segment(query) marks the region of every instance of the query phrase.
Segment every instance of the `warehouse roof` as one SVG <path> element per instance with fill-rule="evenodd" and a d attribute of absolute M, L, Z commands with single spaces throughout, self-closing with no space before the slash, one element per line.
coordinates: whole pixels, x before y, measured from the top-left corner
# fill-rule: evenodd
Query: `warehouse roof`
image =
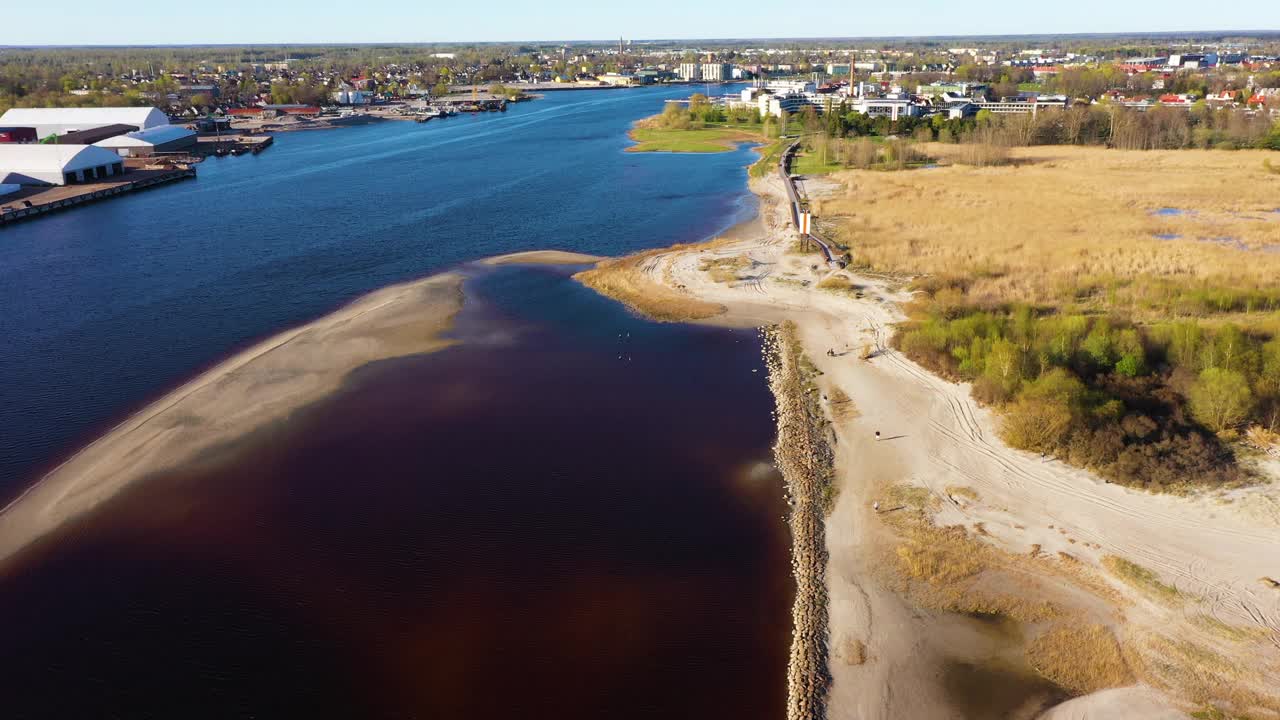
<path fill-rule="evenodd" d="M 194 137 L 196 133 L 188 128 L 177 125 L 165 125 L 137 131 L 104 139 L 94 144 L 100 147 L 118 148 L 123 147 L 142 147 L 155 146 L 190 137 Z"/>
<path fill-rule="evenodd" d="M 90 145 L 20 144 L 0 144 L 0 178 L 12 173 L 60 171 L 67 172 L 93 167 L 113 164 L 121 161 L 118 155 L 108 150 Z"/>
<path fill-rule="evenodd" d="M 83 130 L 71 131 L 57 137 L 58 144 L 68 144 L 89 145 L 119 135 L 138 130 L 137 126 L 121 124 L 112 124 Z"/>
<path fill-rule="evenodd" d="M 87 107 L 85 108 L 11 108 L 0 116 L 0 125 L 13 126 L 74 125 L 84 128 L 116 124 L 123 124 L 146 128 L 169 124 L 166 114 L 154 107 Z"/>

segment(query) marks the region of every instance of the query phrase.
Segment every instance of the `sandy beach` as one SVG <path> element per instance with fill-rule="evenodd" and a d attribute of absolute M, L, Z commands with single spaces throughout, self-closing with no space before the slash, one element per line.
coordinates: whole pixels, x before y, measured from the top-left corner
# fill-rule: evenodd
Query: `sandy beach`
<path fill-rule="evenodd" d="M 318 320 L 268 338 L 222 362 L 142 409 L 61 464 L 0 511 L 0 564 L 37 539 L 97 507 L 127 487 L 151 475 L 191 461 L 234 440 L 287 417 L 291 412 L 339 388 L 349 371 L 376 360 L 443 349 L 452 342 L 441 337 L 462 305 L 462 275 L 448 273 L 377 290 Z"/>
<path fill-rule="evenodd" d="M 1219 700 L 1267 718 L 1280 709 L 1280 591 L 1266 580 L 1280 574 L 1280 496 L 1275 483 L 1185 497 L 1155 495 L 1106 483 L 1087 472 L 1009 448 L 996 437 L 996 418 L 972 399 L 967 387 L 935 377 L 887 346 L 908 295 L 887 278 L 838 274 L 814 254 L 798 254 L 780 178 L 751 182 L 762 203 L 759 218 L 710 243 L 641 254 L 637 262 L 612 261 L 627 277 L 639 274 L 665 294 L 665 319 L 678 319 L 682 307 L 708 304 L 724 308 L 723 314 L 691 315 L 696 321 L 739 325 L 792 322 L 818 375 L 814 381 L 826 404 L 835 452 L 837 501 L 825 521 L 831 686 L 829 718 L 1068 717 L 1178 718 Z M 646 283 L 587 276 L 597 289 L 622 288 L 617 298 L 642 311 Z M 1104 558 L 1122 558 L 1149 570 L 1156 576 L 1135 585 L 1108 571 Z M 914 576 L 908 571 L 921 557 L 940 566 Z M 1010 632 L 993 630 L 992 617 L 1012 617 Z M 1102 674 L 1098 652 L 1115 659 L 1110 675 Z M 1096 627 L 1098 644 L 1074 643 Z M 949 574 L 947 563 L 964 559 L 965 571 Z M 1080 697 L 1063 703 L 1063 685 Z M 918 507 L 921 522 L 904 519 Z M 1275 479 L 1275 465 L 1261 469 Z"/>

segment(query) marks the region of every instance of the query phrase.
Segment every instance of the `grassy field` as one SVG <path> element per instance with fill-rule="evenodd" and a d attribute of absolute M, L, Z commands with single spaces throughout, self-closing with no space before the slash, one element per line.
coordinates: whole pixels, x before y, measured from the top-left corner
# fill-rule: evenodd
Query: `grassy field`
<path fill-rule="evenodd" d="M 966 147 L 934 144 L 925 149 L 941 166 L 908 172 L 845 171 L 832 175 L 844 188 L 816 203 L 815 211 L 833 231 L 831 240 L 850 248 L 856 268 L 911 276 L 917 294 L 893 344 L 914 360 L 947 377 L 972 383 L 974 398 L 1000 411 L 1002 439 L 1020 449 L 1047 454 L 1125 485 L 1160 492 L 1188 492 L 1206 486 L 1231 487 L 1251 481 L 1237 458 L 1235 439 L 1258 428 L 1280 429 L 1280 264 L 1280 178 L 1263 167 L 1268 151 L 1133 151 L 1057 146 L 1014 149 L 1007 165 L 979 167 L 954 162 Z"/>
<path fill-rule="evenodd" d="M 877 271 L 916 274 L 967 273 L 975 278 L 967 293 L 974 301 L 1067 303 L 1165 318 L 1176 312 L 1177 291 L 1201 287 L 1272 288 L 1280 272 L 1280 177 L 1262 167 L 1267 151 L 1209 152 L 1163 151 L 1135 152 L 1073 147 L 1034 147 L 1014 150 L 1015 165 L 983 168 L 953 166 L 906 173 L 848 171 L 833 175 L 845 184 L 845 192 L 817 203 L 816 214 L 839 225 L 839 241 L 853 248 L 856 261 Z M 954 146 L 930 145 L 926 151 L 944 161 Z"/>
<path fill-rule="evenodd" d="M 741 142 L 757 142 L 763 139 L 759 134 L 735 128 L 712 127 L 691 129 L 672 129 L 648 127 L 636 127 L 631 130 L 628 136 L 638 144 L 628 148 L 628 152 L 668 152 L 691 153 L 711 153 L 732 151 Z"/>
<path fill-rule="evenodd" d="M 783 152 L 792 140 L 785 138 L 779 138 L 757 149 L 761 158 L 751 166 L 749 171 L 750 177 L 765 177 L 776 168 Z"/>
<path fill-rule="evenodd" d="M 836 161 L 834 152 L 829 155 L 828 162 L 823 163 L 820 155 L 815 152 L 806 152 L 798 154 L 792 165 L 792 173 L 811 176 L 829 174 L 843 169 L 842 165 Z"/>

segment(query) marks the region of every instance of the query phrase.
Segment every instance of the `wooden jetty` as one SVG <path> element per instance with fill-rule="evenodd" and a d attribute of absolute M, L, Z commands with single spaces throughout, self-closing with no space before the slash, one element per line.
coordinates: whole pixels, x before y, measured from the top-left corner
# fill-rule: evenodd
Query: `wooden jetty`
<path fill-rule="evenodd" d="M 196 170 L 192 167 L 157 170 L 132 170 L 118 181 L 50 187 L 30 188 L 5 196 L 0 196 L 0 228 L 20 221 L 37 217 L 52 212 L 180 180 L 196 177 Z"/>

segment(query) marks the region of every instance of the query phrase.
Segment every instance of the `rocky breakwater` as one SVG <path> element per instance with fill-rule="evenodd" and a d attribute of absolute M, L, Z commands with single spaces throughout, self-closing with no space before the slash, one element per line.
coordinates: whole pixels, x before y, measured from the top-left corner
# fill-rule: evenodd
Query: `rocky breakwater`
<path fill-rule="evenodd" d="M 775 397 L 778 430 L 774 459 L 785 481 L 790 511 L 789 524 L 792 536 L 792 567 L 797 590 L 793 607 L 793 633 L 787 676 L 788 689 L 787 720 L 811 720 L 825 717 L 827 694 L 830 678 L 827 666 L 828 646 L 828 622 L 825 574 L 827 559 L 824 537 L 823 493 L 832 481 L 833 455 L 826 433 L 826 420 L 819 403 L 820 394 L 812 380 L 818 373 L 804 355 L 793 326 L 786 324 L 765 329 L 763 345 L 771 389 Z"/>

